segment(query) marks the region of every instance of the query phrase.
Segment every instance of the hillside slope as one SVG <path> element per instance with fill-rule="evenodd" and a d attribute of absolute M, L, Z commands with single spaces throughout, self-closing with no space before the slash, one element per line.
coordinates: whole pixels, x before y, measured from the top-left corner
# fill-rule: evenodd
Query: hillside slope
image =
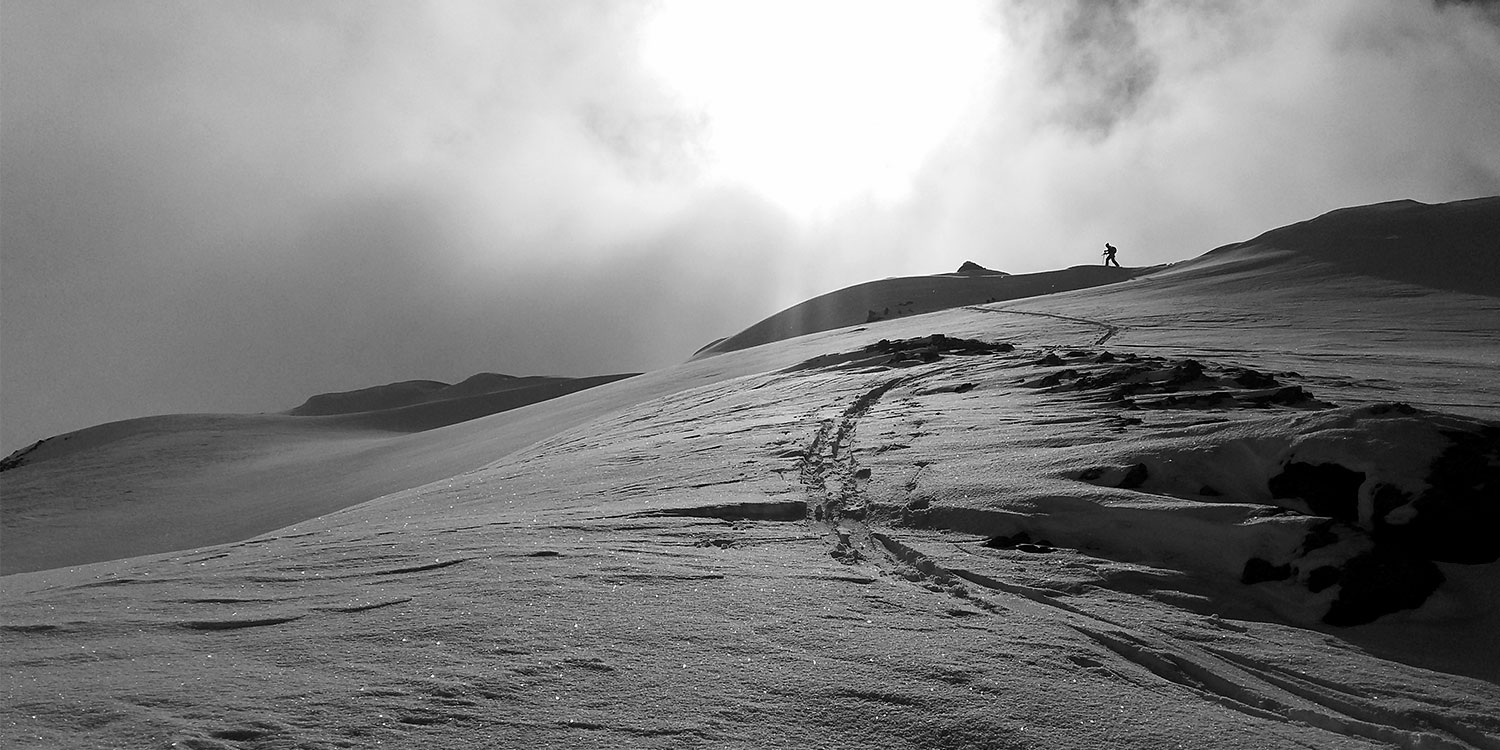
<path fill-rule="evenodd" d="M 627 378 L 619 374 L 587 378 L 517 377 L 482 374 L 452 386 L 434 381 L 414 381 L 315 397 L 285 414 L 235 415 L 170 415 L 124 420 L 49 438 L 7 458 L 0 474 L 1 573 L 9 573 L 85 563 L 237 540 L 482 465 L 492 458 L 481 446 L 450 445 L 454 432 L 440 429 Z"/>
<path fill-rule="evenodd" d="M 1500 394 L 1495 391 L 1500 298 L 1357 273 L 1278 238 L 1219 251 L 1133 282 L 879 321 L 730 352 L 437 431 L 413 466 L 478 446 L 493 458 L 482 467 L 229 545 L 0 578 L 0 743 L 11 746 L 353 747 L 937 747 L 1492 748 L 1500 746 L 1500 534 L 1494 534 L 1500 451 Z M 1437 242 L 1425 247 L 1425 264 L 1458 262 Z"/>
<path fill-rule="evenodd" d="M 1277 248 L 1336 266 L 1338 270 L 1421 286 L 1491 296 L 1500 295 L 1500 198 L 1488 197 L 1435 205 L 1406 200 L 1334 211 L 1307 221 L 1270 231 L 1232 248 Z"/>
<path fill-rule="evenodd" d="M 1079 266 L 1063 270 L 1017 275 L 987 271 L 976 265 L 972 271 L 967 265 L 956 273 L 925 276 L 892 278 L 868 282 L 818 296 L 773 315 L 740 332 L 705 347 L 694 356 L 708 356 L 829 330 L 958 307 L 1055 293 L 1124 281 L 1150 272 L 1154 269 Z"/>

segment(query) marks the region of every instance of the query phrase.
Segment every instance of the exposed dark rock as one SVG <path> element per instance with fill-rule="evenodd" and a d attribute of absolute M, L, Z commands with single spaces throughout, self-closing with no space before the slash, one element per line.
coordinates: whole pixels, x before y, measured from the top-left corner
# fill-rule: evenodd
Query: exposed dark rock
<path fill-rule="evenodd" d="M 1420 607 L 1445 579 L 1431 559 L 1401 546 L 1375 541 L 1366 529 L 1329 519 L 1310 527 L 1301 547 L 1288 561 L 1275 561 L 1253 558 L 1246 563 L 1242 581 L 1248 583 L 1296 578 L 1309 592 L 1318 593 L 1338 585 L 1337 595 L 1322 618 L 1325 623 L 1343 627 L 1365 624 L 1385 614 Z M 1307 556 L 1317 550 L 1328 550 L 1317 555 L 1318 562 L 1312 563 Z"/>
<path fill-rule="evenodd" d="M 1228 372 L 1228 379 L 1235 384 L 1245 388 L 1257 389 L 1272 388 L 1281 384 L 1272 376 L 1252 370 L 1243 368 L 1237 368 Z"/>
<path fill-rule="evenodd" d="M 993 537 L 984 542 L 983 546 L 998 549 L 1013 549 L 1022 544 L 1031 544 L 1032 540 L 1029 534 L 1024 530 L 1008 536 L 1002 535 Z"/>
<path fill-rule="evenodd" d="M 1015 545 L 1015 549 L 1025 552 L 1035 554 L 1056 552 L 1056 548 L 1048 545 L 1025 543 Z"/>
<path fill-rule="evenodd" d="M 1189 409 L 1206 410 L 1229 407 L 1236 404 L 1236 400 L 1232 394 L 1221 392 L 1208 392 L 1166 396 L 1155 399 L 1139 399 L 1135 401 L 1136 405 L 1143 407 L 1166 409 Z"/>
<path fill-rule="evenodd" d="M 1339 536 L 1337 532 L 1335 521 L 1324 521 L 1313 526 L 1309 529 L 1303 540 L 1299 553 L 1304 555 L 1315 550 L 1331 545 L 1339 541 Z"/>
<path fill-rule="evenodd" d="M 641 514 L 649 516 L 675 516 L 711 518 L 727 521 L 756 520 L 765 521 L 800 521 L 806 517 L 808 507 L 806 503 L 791 501 L 777 501 L 775 502 L 754 502 L 730 503 L 684 508 L 666 508 Z"/>
<path fill-rule="evenodd" d="M 1272 376 L 1241 367 L 1224 367 L 1191 359 L 1172 360 L 1156 357 L 1141 357 L 1135 354 L 1117 355 L 1107 352 L 1095 354 L 1077 350 L 1060 353 L 1049 353 L 1036 362 L 1038 366 L 1057 367 L 1067 364 L 1076 365 L 1021 383 L 1028 387 L 1080 392 L 1095 392 L 1098 400 L 1135 409 L 1212 410 L 1284 407 L 1300 409 L 1327 409 L 1333 405 L 1317 399 L 1300 386 L 1282 384 Z"/>
<path fill-rule="evenodd" d="M 1431 460 L 1424 481 L 1426 486 L 1417 496 L 1389 482 L 1377 482 L 1371 489 L 1372 513 L 1365 529 L 1382 548 L 1435 561 L 1478 564 L 1500 561 L 1500 425 L 1478 423 L 1470 429 L 1451 427 L 1439 431 L 1449 444 Z M 1358 507 L 1360 487 L 1367 481 L 1367 474 L 1333 463 L 1315 464 L 1293 461 L 1267 483 L 1274 499 L 1303 499 L 1313 513 L 1352 523 L 1360 522 Z M 1383 404 L 1365 408 L 1367 416 L 1404 420 L 1424 414 L 1406 404 Z"/>
<path fill-rule="evenodd" d="M 1079 373 L 1071 368 L 1050 373 L 1036 380 L 1026 383 L 1027 387 L 1043 388 L 1047 388 L 1059 386 L 1066 380 L 1076 379 Z"/>
<path fill-rule="evenodd" d="M 1274 564 L 1267 560 L 1253 556 L 1245 564 L 1241 578 L 1241 582 L 1248 585 L 1270 581 L 1281 581 L 1290 578 L 1292 573 L 1290 564 Z"/>
<path fill-rule="evenodd" d="M 1385 520 L 1390 513 L 1400 507 L 1409 504 L 1413 499 L 1410 494 L 1390 484 L 1382 483 L 1375 486 L 1372 493 L 1373 518 L 1378 529 L 1387 524 Z"/>
<path fill-rule="evenodd" d="M 1014 351 L 1014 345 L 1006 343 L 992 343 L 970 339 L 954 338 L 939 333 L 924 337 L 901 340 L 894 340 L 883 339 L 866 347 L 866 351 L 916 357 L 925 361 L 934 361 L 945 354 L 961 355 L 1002 353 Z"/>
<path fill-rule="evenodd" d="M 1295 407 L 1324 409 L 1330 408 L 1334 405 L 1314 397 L 1301 386 L 1285 386 L 1277 389 L 1268 396 L 1260 397 L 1249 397 L 1245 399 L 1259 405 L 1266 405 L 1273 404 Z"/>
<path fill-rule="evenodd" d="M 814 369 L 884 366 L 889 367 L 908 367 L 917 362 L 931 362 L 940 360 L 945 355 L 963 356 L 1004 353 L 1014 351 L 1014 345 L 1007 343 L 993 343 L 971 339 L 953 338 L 939 333 L 924 337 L 894 340 L 885 339 L 869 344 L 858 350 L 820 355 L 804 361 L 786 370 L 791 371 Z"/>
<path fill-rule="evenodd" d="M 1194 382 L 1204 377 L 1204 368 L 1197 360 L 1187 359 L 1179 362 L 1173 366 L 1168 384 L 1177 386 L 1184 385 Z"/>
<path fill-rule="evenodd" d="M 1293 461 L 1289 463 L 1281 473 L 1269 479 L 1268 485 L 1274 499 L 1300 499 L 1306 502 L 1314 514 L 1352 522 L 1358 520 L 1358 490 L 1365 480 L 1365 474 L 1333 463 L 1313 464 Z"/>
<path fill-rule="evenodd" d="M 1431 414 L 1400 403 L 1342 408 L 1334 414 L 1287 420 L 1289 458 L 1266 479 L 1266 489 L 1279 506 L 1259 513 L 1312 515 L 1299 548 L 1292 553 L 1245 560 L 1241 578 L 1246 584 L 1280 581 L 1334 598 L 1322 620 L 1338 627 L 1365 624 L 1392 612 L 1420 607 L 1445 580 L 1436 563 L 1488 564 L 1500 561 L 1500 424 L 1448 414 Z M 1209 365 L 1193 388 L 1173 395 L 1150 391 L 1162 382 L 1190 378 L 1197 367 L 1185 361 L 1166 367 L 1162 360 L 1151 360 L 1144 377 L 1130 376 L 1117 387 L 1152 393 L 1152 398 L 1129 401 L 1141 409 L 1164 403 L 1193 404 L 1228 392 L 1231 385 L 1265 386 L 1270 377 L 1242 370 L 1233 375 Z M 1142 486 L 1201 487 L 1198 494 L 1204 500 L 1220 494 L 1214 485 L 1183 482 L 1213 480 L 1212 474 L 1178 476 L 1169 456 L 1156 456 L 1166 476 L 1152 477 L 1147 464 L 1097 466 L 1079 471 L 1077 479 L 1097 485 L 1131 489 Z M 1309 397 L 1298 386 L 1274 386 L 1235 395 L 1235 399 L 1304 407 Z M 1069 389 L 1084 381 L 1112 376 L 1111 368 L 1098 368 L 1072 379 L 1059 378 L 1055 388 Z M 1341 453 L 1355 457 L 1339 462 Z"/>
<path fill-rule="evenodd" d="M 1350 626 L 1368 623 L 1385 614 L 1420 607 L 1445 579 L 1432 561 L 1377 546 L 1373 551 L 1351 558 L 1338 574 L 1339 595 L 1322 619 L 1325 623 L 1337 626 Z"/>
<path fill-rule="evenodd" d="M 48 440 L 44 439 L 12 453 L 4 459 L 0 459 L 0 472 L 16 468 L 24 464 L 26 460 L 27 455 L 41 446 Z"/>
<path fill-rule="evenodd" d="M 1306 582 L 1308 590 L 1314 593 L 1320 592 L 1333 585 L 1337 584 L 1341 576 L 1339 569 L 1333 566 L 1321 566 L 1310 572 L 1307 577 Z"/>
<path fill-rule="evenodd" d="M 1009 275 L 1002 272 L 993 271 L 971 261 L 966 261 L 958 268 L 957 273 L 962 274 L 992 274 Z"/>
<path fill-rule="evenodd" d="M 1116 487 L 1123 489 L 1136 489 L 1143 485 L 1149 477 L 1149 471 L 1145 464 L 1141 463 L 1134 464 Z"/>
<path fill-rule="evenodd" d="M 1393 513 L 1403 507 L 1396 502 L 1405 495 L 1394 490 L 1376 495 L 1377 531 L 1380 538 L 1398 541 L 1432 560 L 1471 564 L 1493 563 L 1500 559 L 1500 426 L 1485 426 L 1473 432 L 1451 430 L 1441 433 L 1452 442 L 1430 465 L 1426 480 L 1427 488 L 1409 504 L 1415 515 L 1398 524 L 1389 521 Z"/>
<path fill-rule="evenodd" d="M 1122 489 L 1136 489 L 1142 486 L 1149 478 L 1149 470 L 1145 464 L 1138 463 L 1127 467 L 1110 467 L 1106 466 L 1092 467 L 1081 471 L 1078 476 L 1078 480 L 1101 486 L 1110 486 Z M 1116 480 L 1111 477 L 1120 477 Z"/>

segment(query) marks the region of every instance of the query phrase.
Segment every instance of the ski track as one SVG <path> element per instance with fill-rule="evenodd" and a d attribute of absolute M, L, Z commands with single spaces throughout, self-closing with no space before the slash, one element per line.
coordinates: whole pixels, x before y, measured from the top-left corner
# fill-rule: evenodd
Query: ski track
<path fill-rule="evenodd" d="M 844 382 L 842 401 L 824 405 L 807 418 L 812 434 L 800 451 L 776 440 L 777 458 L 796 456 L 794 492 L 799 489 L 805 500 L 726 502 L 632 513 L 625 518 L 696 517 L 730 522 L 761 521 L 805 523 L 816 536 L 797 539 L 798 544 L 820 539 L 831 557 L 849 567 L 848 576 L 798 576 L 820 581 L 835 580 L 859 585 L 891 580 L 943 598 L 943 608 L 979 618 L 1012 612 L 1042 619 L 1078 633 L 1077 651 L 1067 657 L 1074 665 L 1152 690 L 1188 695 L 1254 719 L 1303 728 L 1312 727 L 1349 738 L 1411 750 L 1500 749 L 1499 739 L 1412 702 L 1395 709 L 1364 697 L 1356 687 L 1300 673 L 1219 647 L 1198 644 L 1118 622 L 1067 601 L 1062 593 L 1013 583 L 974 570 L 943 564 L 922 551 L 920 527 L 872 527 L 881 521 L 864 489 L 868 475 L 855 456 L 861 422 L 897 392 L 900 408 L 921 409 L 922 384 L 939 376 L 962 375 L 976 364 L 967 357 L 956 357 L 939 364 L 916 365 L 897 374 L 887 370 L 862 373 L 852 389 Z M 204 637 L 233 638 L 233 631 L 271 627 L 308 618 L 345 616 L 412 602 L 414 596 L 363 587 L 409 576 L 435 571 L 477 561 L 470 557 L 412 559 L 403 555 L 376 555 L 352 570 L 341 566 L 316 574 L 322 580 L 345 580 L 350 587 L 316 597 L 317 603 L 247 597 L 199 597 L 193 604 L 253 607 L 227 616 L 178 619 L 170 625 L 191 630 L 223 633 Z M 672 412 L 693 414 L 669 426 L 691 425 L 719 394 L 700 394 L 685 408 L 669 401 L 654 405 L 646 417 L 632 416 L 628 424 L 651 424 Z M 651 737 L 690 731 L 579 723 L 569 727 Z M 596 437 L 565 435 L 548 442 L 546 450 L 565 453 L 590 449 Z M 1055 315 L 974 307 L 982 312 L 1050 316 L 1105 328 L 1100 344 L 1122 330 L 1113 324 Z M 248 582 L 303 583 L 301 568 L 245 577 Z M 74 588 L 168 583 L 174 579 L 120 578 L 78 585 Z M 906 697 L 854 691 L 847 694 L 875 703 L 913 705 Z M 252 728 L 223 730 L 216 738 L 249 742 L 266 733 Z M 397 720 L 417 727 L 442 722 L 444 718 L 406 711 Z M 502 522 L 445 528 L 449 532 L 505 526 Z M 737 479 L 687 485 L 693 489 L 741 483 Z M 909 493 L 927 465 L 920 463 L 906 485 Z M 724 578 L 714 571 L 705 575 L 681 575 L 682 580 Z M 9 626 L 19 632 L 55 627 L 35 624 Z M 241 548 L 269 542 L 266 538 L 233 544 Z M 918 541 L 904 540 L 897 534 L 908 528 Z M 522 556 L 557 555 L 555 551 L 532 552 Z M 225 557 L 221 550 L 198 559 Z M 657 548 L 631 551 L 661 555 Z M 288 534 L 277 538 L 292 539 L 309 534 Z"/>
<path fill-rule="evenodd" d="M 988 614 L 1019 609 L 1062 622 L 1123 661 L 1147 672 L 1158 684 L 1165 682 L 1205 700 L 1258 719 L 1310 726 L 1347 737 L 1383 743 L 1406 750 L 1500 750 L 1500 739 L 1424 710 L 1396 711 L 1363 699 L 1356 688 L 1300 674 L 1245 656 L 1141 634 L 1134 629 L 1059 600 L 1057 593 L 1009 583 L 966 569 L 945 567 L 891 534 L 871 529 L 866 519 L 872 508 L 861 490 L 859 468 L 852 451 L 859 422 L 894 388 L 914 385 L 951 366 L 885 380 L 867 389 L 834 418 L 821 418 L 799 462 L 799 477 L 808 497 L 806 520 L 832 547 L 828 553 L 848 566 L 874 566 L 880 575 L 907 581 L 926 590 L 971 604 Z M 1106 327 L 1101 343 L 1117 333 L 1120 327 L 1097 321 L 1038 313 L 970 308 L 998 313 L 1035 314 Z M 1074 657 L 1079 666 L 1100 665 L 1092 658 Z M 1110 669 L 1122 678 L 1142 681 L 1143 674 L 1132 677 Z"/>
<path fill-rule="evenodd" d="M 914 382 L 917 377 L 903 376 L 885 381 L 865 391 L 835 419 L 822 419 L 800 462 L 798 474 L 809 496 L 809 515 L 814 525 L 828 537 L 837 537 L 837 542 L 831 554 L 845 563 L 853 563 L 865 558 L 875 549 L 869 530 L 863 519 L 870 508 L 859 488 L 859 469 L 851 451 L 858 422 L 890 390 L 901 384 Z"/>
<path fill-rule="evenodd" d="M 1103 328 L 1104 332 L 1092 345 L 1102 345 L 1124 330 L 1123 326 L 1093 319 L 1041 312 L 1006 309 L 997 309 L 984 306 L 969 306 L 964 309 L 985 313 L 1023 315 L 1049 318 L 1084 324 Z"/>

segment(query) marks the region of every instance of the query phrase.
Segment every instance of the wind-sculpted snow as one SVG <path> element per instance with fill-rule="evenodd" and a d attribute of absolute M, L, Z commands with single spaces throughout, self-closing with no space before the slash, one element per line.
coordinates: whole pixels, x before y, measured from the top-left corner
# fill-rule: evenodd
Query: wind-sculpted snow
<path fill-rule="evenodd" d="M 1210 448 L 1210 425 L 1291 424 L 1345 412 L 1302 403 L 1214 401 L 1214 408 L 1147 408 L 1141 389 L 1113 401 L 1087 389 L 1037 385 L 1040 378 L 1105 356 L 956 334 L 876 340 L 785 366 L 642 400 L 546 438 L 483 469 L 242 543 L 113 565 L 8 577 L 0 637 L 6 652 L 7 746 L 109 745 L 217 748 L 370 746 L 913 747 L 1496 747 L 1495 683 L 1371 655 L 1311 629 L 1326 594 L 1240 582 L 1251 555 L 1295 546 L 1324 519 L 1230 496 L 1245 489 L 1219 478 L 1221 496 L 1183 497 L 1148 490 L 1171 474 L 1148 474 L 1134 490 L 1083 482 L 1087 469 L 1167 454 L 1142 447 Z M 1141 357 L 1151 373 L 1194 371 L 1194 378 L 1141 378 L 1154 389 L 1263 389 L 1262 378 L 1200 359 L 1197 368 Z M 1051 546 L 1044 551 L 987 542 L 1024 531 Z"/>
<path fill-rule="evenodd" d="M 1058 396 L 1090 406 L 1114 432 L 1150 431 L 1141 412 L 1164 410 L 1212 414 L 1155 454 L 1130 456 L 1134 462 L 1091 466 L 1072 474 L 1080 482 L 1126 490 L 1144 497 L 1166 497 L 1222 506 L 1229 514 L 1206 515 L 1191 509 L 1116 507 L 1062 496 L 1046 499 L 1045 512 L 1028 514 L 983 507 L 962 511 L 934 507 L 930 499 L 916 498 L 882 509 L 904 525 L 928 525 L 994 536 L 988 546 L 1038 552 L 1062 546 L 1098 550 L 1123 558 L 1198 561 L 1200 574 L 1236 576 L 1246 584 L 1292 580 L 1303 592 L 1298 610 L 1320 609 L 1323 622 L 1335 625 L 1359 625 L 1391 612 L 1419 607 L 1444 579 L 1433 562 L 1489 563 L 1500 555 L 1493 529 L 1500 528 L 1500 428 L 1477 420 L 1425 413 L 1395 404 L 1339 409 L 1270 374 L 1209 363 L 1075 350 L 1041 355 L 1011 354 L 997 372 L 1020 370 L 1005 379 L 1053 397 L 1049 410 L 1066 411 Z M 799 367 L 886 369 L 938 362 L 944 355 L 1007 354 L 1015 347 L 934 336 L 905 342 L 879 342 L 853 354 L 821 356 Z M 920 382 L 910 376 L 885 381 L 858 399 L 842 419 L 826 423 L 834 435 L 814 441 L 810 456 L 845 443 L 854 418 L 895 387 Z M 870 512 L 866 498 L 851 500 L 851 481 L 872 476 L 870 469 L 853 470 L 831 457 L 816 464 L 836 469 L 843 487 L 834 506 L 817 506 L 814 516 Z M 915 391 L 913 400 L 949 390 L 928 388 Z M 1111 528 L 1139 526 L 1150 538 Z M 977 384 L 965 381 L 950 391 L 964 394 Z M 1276 525 L 1256 521 L 1268 516 L 1281 518 Z M 1297 598 L 1296 592 L 1281 591 L 1277 598 Z"/>
<path fill-rule="evenodd" d="M 1399 404 L 1341 409 L 1296 419 L 1272 419 L 1202 432 L 1204 439 L 1191 447 L 1145 457 L 1128 468 L 1102 467 L 1086 470 L 1079 479 L 1142 491 L 1205 499 L 1261 503 L 1326 520 L 1309 529 L 1295 549 L 1281 549 L 1248 560 L 1242 577 L 1248 584 L 1283 580 L 1314 593 L 1333 592 L 1323 621 L 1336 625 L 1358 625 L 1397 610 L 1420 607 L 1445 579 L 1434 562 L 1494 563 L 1500 556 L 1500 459 L 1500 426 L 1476 420 L 1421 412 Z"/>
<path fill-rule="evenodd" d="M 1337 274 L 1286 252 L 1241 249 L 1174 272 L 1082 292 L 883 321 L 723 354 L 444 431 L 443 439 L 392 456 L 416 466 L 458 450 L 477 468 L 242 541 L 167 555 L 0 577 L 0 743 L 7 747 L 338 748 L 342 747 L 965 748 L 1500 748 L 1500 563 L 1495 562 L 1496 426 L 1494 299 Z"/>

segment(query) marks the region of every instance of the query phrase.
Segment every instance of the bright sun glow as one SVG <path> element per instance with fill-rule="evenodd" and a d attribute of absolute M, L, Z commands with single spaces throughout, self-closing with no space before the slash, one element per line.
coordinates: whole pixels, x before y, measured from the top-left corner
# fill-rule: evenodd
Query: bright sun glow
<path fill-rule="evenodd" d="M 715 177 L 747 185 L 796 214 L 810 217 L 866 196 L 885 203 L 907 196 L 916 172 L 971 105 L 983 81 L 994 38 L 978 0 L 666 0 L 646 33 L 644 52 L 647 64 L 692 106 L 706 114 L 708 165 Z"/>

